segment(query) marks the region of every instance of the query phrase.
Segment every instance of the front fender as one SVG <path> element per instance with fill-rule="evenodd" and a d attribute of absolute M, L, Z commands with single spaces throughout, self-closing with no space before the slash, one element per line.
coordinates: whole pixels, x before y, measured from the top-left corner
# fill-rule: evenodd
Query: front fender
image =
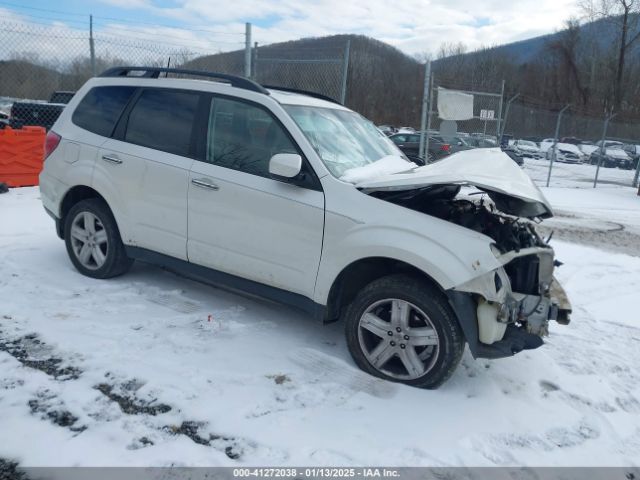
<path fill-rule="evenodd" d="M 344 218 L 331 218 L 328 213 L 323 252 L 316 285 L 314 299 L 317 303 L 326 304 L 331 286 L 342 270 L 354 262 L 368 258 L 386 258 L 403 262 L 416 267 L 432 279 L 445 291 L 501 266 L 490 250 L 490 240 L 478 237 L 451 236 L 441 241 L 435 237 L 427 236 L 416 230 L 396 226 L 357 224 L 344 227 L 353 220 Z"/>

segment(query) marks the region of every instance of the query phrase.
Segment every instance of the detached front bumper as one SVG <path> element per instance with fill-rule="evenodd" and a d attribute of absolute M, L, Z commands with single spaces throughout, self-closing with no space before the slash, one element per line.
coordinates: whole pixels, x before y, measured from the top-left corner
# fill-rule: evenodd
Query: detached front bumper
<path fill-rule="evenodd" d="M 509 285 L 500 286 L 500 282 L 508 281 L 505 272 L 501 269 L 476 280 L 468 285 L 447 291 L 449 301 L 459 320 L 472 354 L 476 358 L 499 358 L 511 356 L 523 350 L 538 348 L 544 343 L 542 337 L 548 335 L 548 324 L 552 320 L 564 325 L 569 324 L 572 307 L 566 293 L 560 283 L 553 276 L 545 283 L 544 293 L 540 295 L 526 294 L 512 292 Z M 495 290 L 489 287 L 495 284 Z"/>

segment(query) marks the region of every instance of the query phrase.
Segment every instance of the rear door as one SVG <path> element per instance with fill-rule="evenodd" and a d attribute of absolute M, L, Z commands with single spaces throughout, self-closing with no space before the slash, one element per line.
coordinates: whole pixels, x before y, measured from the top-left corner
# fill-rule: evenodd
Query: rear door
<path fill-rule="evenodd" d="M 99 152 L 94 179 L 104 178 L 120 200 L 120 217 L 127 223 L 125 243 L 186 260 L 187 222 L 187 199 L 189 180 L 189 172 L 194 158 L 194 125 L 198 109 L 203 96 L 199 92 L 162 88 L 145 88 L 140 90 L 116 128 L 115 136 L 103 144 Z"/>
<path fill-rule="evenodd" d="M 277 153 L 301 153 L 282 125 L 272 113 L 260 105 L 236 99 L 214 96 L 211 100 L 206 131 L 206 148 L 202 155 L 202 160 L 194 162 L 190 172 L 188 254 L 191 262 L 273 287 L 312 297 L 321 254 L 324 222 L 324 196 L 318 180 L 308 164 L 304 161 L 306 183 L 302 186 L 276 181 L 269 176 L 268 166 L 271 156 Z"/>

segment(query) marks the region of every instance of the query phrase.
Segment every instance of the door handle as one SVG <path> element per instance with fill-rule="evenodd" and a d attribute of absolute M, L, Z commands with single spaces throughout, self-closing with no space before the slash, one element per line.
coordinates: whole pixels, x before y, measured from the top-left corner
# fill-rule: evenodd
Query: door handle
<path fill-rule="evenodd" d="M 196 186 L 216 191 L 220 189 L 217 185 L 206 180 L 198 179 L 192 179 L 190 182 Z"/>
<path fill-rule="evenodd" d="M 117 164 L 121 164 L 124 162 L 116 156 L 112 155 L 103 155 L 102 158 L 104 160 L 111 163 Z"/>

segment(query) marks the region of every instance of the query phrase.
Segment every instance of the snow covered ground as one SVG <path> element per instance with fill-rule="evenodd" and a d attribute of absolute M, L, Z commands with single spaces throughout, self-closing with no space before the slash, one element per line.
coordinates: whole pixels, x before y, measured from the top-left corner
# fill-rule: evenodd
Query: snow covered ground
<path fill-rule="evenodd" d="M 565 263 L 558 271 L 576 310 L 569 326 L 552 325 L 545 347 L 497 361 L 474 360 L 467 351 L 453 378 L 438 391 L 425 391 L 379 381 L 360 372 L 348 356 L 341 323 L 323 327 L 289 308 L 232 294 L 138 263 L 128 275 L 102 282 L 81 276 L 73 268 L 40 203 L 38 188 L 15 189 L 0 197 L 0 458 L 25 466 L 258 465 L 529 466 L 640 465 L 640 296 L 640 253 L 636 235 L 640 229 L 640 200 L 632 189 L 608 184 L 596 190 L 576 187 L 571 181 L 556 181 L 546 193 L 561 216 L 550 221 L 558 257 Z M 606 231 L 614 223 L 633 233 L 620 250 L 606 244 L 607 233 L 597 242 L 573 231 Z M 528 162 L 525 168 L 536 178 L 543 168 Z"/>

